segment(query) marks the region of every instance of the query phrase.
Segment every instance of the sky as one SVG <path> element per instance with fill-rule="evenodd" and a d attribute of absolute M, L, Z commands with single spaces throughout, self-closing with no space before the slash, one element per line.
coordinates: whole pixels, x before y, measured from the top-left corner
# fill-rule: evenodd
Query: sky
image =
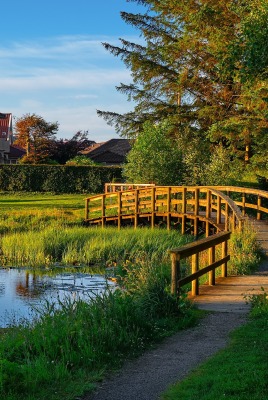
<path fill-rule="evenodd" d="M 114 86 L 131 82 L 130 72 L 121 60 L 116 58 L 104 49 L 100 42 L 118 44 L 120 38 L 140 41 L 139 32 L 124 22 L 120 16 L 120 11 L 139 13 L 143 9 L 135 3 L 124 0 L 51 0 L 42 1 L 34 0 L 9 0 L 1 3 L 0 10 L 1 19 L 0 28 L 0 112 L 13 114 L 13 122 L 27 113 L 40 115 L 48 122 L 59 122 L 58 138 L 70 138 L 78 131 L 89 131 L 89 139 L 99 142 L 120 137 L 103 119 L 97 116 L 96 109 L 123 113 L 133 108 L 124 95 L 117 92 Z"/>

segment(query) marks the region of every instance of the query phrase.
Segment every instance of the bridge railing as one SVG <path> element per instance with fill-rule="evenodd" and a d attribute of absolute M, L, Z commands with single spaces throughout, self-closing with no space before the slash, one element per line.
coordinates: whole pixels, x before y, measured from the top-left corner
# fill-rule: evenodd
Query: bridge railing
<path fill-rule="evenodd" d="M 268 214 L 268 193 L 267 191 L 251 188 L 240 187 L 232 186 L 214 186 L 210 188 L 226 193 L 226 195 L 232 199 L 241 210 L 243 217 L 249 211 L 254 210 L 256 214 L 256 218 L 259 220 L 262 219 L 262 214 Z"/>
<path fill-rule="evenodd" d="M 241 226 L 243 219 L 243 215 L 235 203 L 227 196 L 215 188 L 202 187 L 166 186 L 153 186 L 151 187 L 139 188 L 108 193 L 90 197 L 86 199 L 85 212 L 85 221 L 92 223 L 101 223 L 104 227 L 107 221 L 113 220 L 117 222 L 119 229 L 123 219 L 132 218 L 134 223 L 134 227 L 138 227 L 138 222 L 140 218 L 146 217 L 150 218 L 152 228 L 155 224 L 155 218 L 160 216 L 165 218 L 168 230 L 171 226 L 171 219 L 175 217 L 180 218 L 181 228 L 183 234 L 186 230 L 186 220 L 191 220 L 193 224 L 193 232 L 196 237 L 198 233 L 198 225 L 199 221 L 203 221 L 206 225 L 206 236 L 209 236 L 209 227 L 211 224 L 215 226 L 217 231 L 233 229 L 237 226 Z"/>
<path fill-rule="evenodd" d="M 227 263 L 230 259 L 230 255 L 228 255 L 228 241 L 230 238 L 231 232 L 222 232 L 206 238 L 202 239 L 179 248 L 170 250 L 172 270 L 171 273 L 171 293 L 179 297 L 181 287 L 188 283 L 192 282 L 192 295 L 195 296 L 199 294 L 199 278 L 205 274 L 209 273 L 209 277 L 208 281 L 209 285 L 215 285 L 216 268 L 222 266 L 221 277 L 227 277 Z M 191 274 L 185 277 L 181 277 L 181 260 L 189 257 L 191 257 Z M 200 253 L 205 251 L 209 252 L 207 253 L 208 264 L 204 267 L 200 268 Z M 217 256 L 216 248 L 219 244 L 222 248 L 221 255 Z"/>
<path fill-rule="evenodd" d="M 155 186 L 155 184 L 135 184 L 129 183 L 131 184 L 123 183 L 105 183 L 105 193 L 108 193 L 122 191 L 136 189 L 140 188 L 151 187 Z"/>

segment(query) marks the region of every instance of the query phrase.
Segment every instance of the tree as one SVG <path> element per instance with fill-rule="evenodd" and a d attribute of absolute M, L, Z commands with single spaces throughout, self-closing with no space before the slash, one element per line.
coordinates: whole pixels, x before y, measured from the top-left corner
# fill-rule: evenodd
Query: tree
<path fill-rule="evenodd" d="M 54 123 L 46 122 L 42 117 L 35 114 L 26 114 L 17 119 L 15 124 L 16 138 L 15 144 L 19 145 L 26 150 L 26 155 L 23 159 L 22 162 L 32 163 L 35 164 L 45 163 L 49 158 L 52 153 L 52 149 L 54 144 L 54 139 L 58 129 L 58 123 L 56 122 Z"/>
<path fill-rule="evenodd" d="M 65 164 L 68 160 L 72 159 L 78 155 L 79 151 L 83 150 L 87 147 L 96 142 L 88 139 L 88 131 L 79 131 L 70 139 L 64 139 L 56 140 L 54 145 L 54 149 L 52 159 L 56 161 L 61 164 Z"/>
<path fill-rule="evenodd" d="M 154 183 L 160 185 L 177 185 L 181 183 L 182 165 L 182 156 L 179 148 L 174 145 L 167 133 L 170 129 L 170 125 L 166 122 L 156 125 L 147 122 L 145 123 L 141 132 L 127 156 L 127 162 L 124 168 L 124 175 L 130 183 Z"/>
<path fill-rule="evenodd" d="M 268 128 L 267 116 L 267 81 L 258 79 L 253 82 L 244 71 L 250 68 L 254 69 L 252 47 L 261 58 L 260 48 L 255 44 L 264 42 L 264 36 L 261 29 L 267 20 L 263 16 L 264 0 L 235 1 L 229 0 L 164 0 L 132 0 L 138 4 L 142 4 L 148 8 L 146 14 L 121 13 L 123 20 L 140 30 L 143 42 L 139 44 L 121 39 L 121 48 L 104 42 L 104 47 L 114 55 L 121 58 L 132 73 L 133 82 L 129 84 L 121 83 L 117 90 L 125 94 L 137 103 L 133 111 L 123 114 L 98 110 L 98 114 L 114 127 L 122 136 L 138 137 L 145 121 L 156 123 L 169 117 L 177 132 L 185 133 L 185 128 L 193 129 L 202 140 L 208 139 L 217 144 L 221 144 L 229 149 L 233 157 L 243 157 L 247 160 Z M 258 18 L 259 28 L 250 30 L 251 25 Z M 258 72 L 264 71 L 268 61 L 264 61 Z"/>

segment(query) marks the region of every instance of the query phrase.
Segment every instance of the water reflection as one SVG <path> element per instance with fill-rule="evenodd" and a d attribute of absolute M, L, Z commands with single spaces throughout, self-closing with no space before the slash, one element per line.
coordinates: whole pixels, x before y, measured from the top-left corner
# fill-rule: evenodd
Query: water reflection
<path fill-rule="evenodd" d="M 109 286 L 114 286 L 113 282 L 107 281 L 103 275 L 86 272 L 60 270 L 55 272 L 51 276 L 51 272 L 31 271 L 27 269 L 11 268 L 0 268 L 0 327 L 5 327 L 24 318 L 29 319 L 33 317 L 34 313 L 33 309 L 40 306 L 45 300 L 54 301 L 61 301 L 68 297 L 80 297 L 88 300 L 90 295 L 102 292 Z"/>

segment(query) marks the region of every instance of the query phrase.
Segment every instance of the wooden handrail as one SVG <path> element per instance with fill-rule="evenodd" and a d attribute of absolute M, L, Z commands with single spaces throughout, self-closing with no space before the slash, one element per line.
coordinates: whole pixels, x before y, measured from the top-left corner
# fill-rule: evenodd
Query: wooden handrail
<path fill-rule="evenodd" d="M 109 193 L 114 192 L 128 190 L 141 188 L 146 187 L 151 187 L 156 185 L 154 184 L 141 184 L 123 183 L 105 183 L 105 193 Z"/>
<path fill-rule="evenodd" d="M 212 189 L 218 190 L 222 192 L 226 192 L 229 198 L 231 193 L 241 194 L 241 200 L 234 199 L 234 201 L 238 207 L 240 207 L 243 215 L 245 215 L 247 209 L 256 210 L 257 214 L 257 220 L 260 220 L 262 217 L 262 213 L 268 214 L 268 208 L 262 205 L 262 199 L 268 199 L 268 192 L 263 190 L 258 189 L 241 187 L 231 186 L 213 186 Z M 247 196 L 255 196 L 255 202 L 249 202 Z"/>
<path fill-rule="evenodd" d="M 199 294 L 199 283 L 198 278 L 207 273 L 209 273 L 209 285 L 215 285 L 215 269 L 222 265 L 222 276 L 227 277 L 227 263 L 230 259 L 230 255 L 228 255 L 228 247 L 227 243 L 230 238 L 231 232 L 222 232 L 186 245 L 177 249 L 173 249 L 169 251 L 171 255 L 171 291 L 173 295 L 179 296 L 181 287 L 188 283 L 192 282 L 192 295 L 195 296 Z M 181 277 L 181 271 L 180 264 L 181 260 L 188 257 L 192 257 L 192 273 L 185 277 Z M 199 252 L 209 250 L 209 264 L 201 269 L 200 270 L 199 257 Z M 221 244 L 222 246 L 221 258 L 215 261 L 215 247 Z"/>
<path fill-rule="evenodd" d="M 107 221 L 113 220 L 117 222 L 119 228 L 123 219 L 132 218 L 135 227 L 137 227 L 139 218 L 147 217 L 150 218 L 152 227 L 157 216 L 165 217 L 167 228 L 170 229 L 171 225 L 171 218 L 179 218 L 181 226 L 182 233 L 186 233 L 186 221 L 191 220 L 193 224 L 193 235 L 198 236 L 198 225 L 201 220 L 206 224 L 206 236 L 209 236 L 211 224 L 215 227 L 217 232 L 230 229 L 232 230 L 237 226 L 241 226 L 244 219 L 244 217 L 234 201 L 226 195 L 213 187 L 190 187 L 168 186 L 153 186 L 134 189 L 107 193 L 90 197 L 86 199 L 86 221 L 101 222 L 103 227 Z M 120 192 L 120 202 L 118 197 Z"/>

